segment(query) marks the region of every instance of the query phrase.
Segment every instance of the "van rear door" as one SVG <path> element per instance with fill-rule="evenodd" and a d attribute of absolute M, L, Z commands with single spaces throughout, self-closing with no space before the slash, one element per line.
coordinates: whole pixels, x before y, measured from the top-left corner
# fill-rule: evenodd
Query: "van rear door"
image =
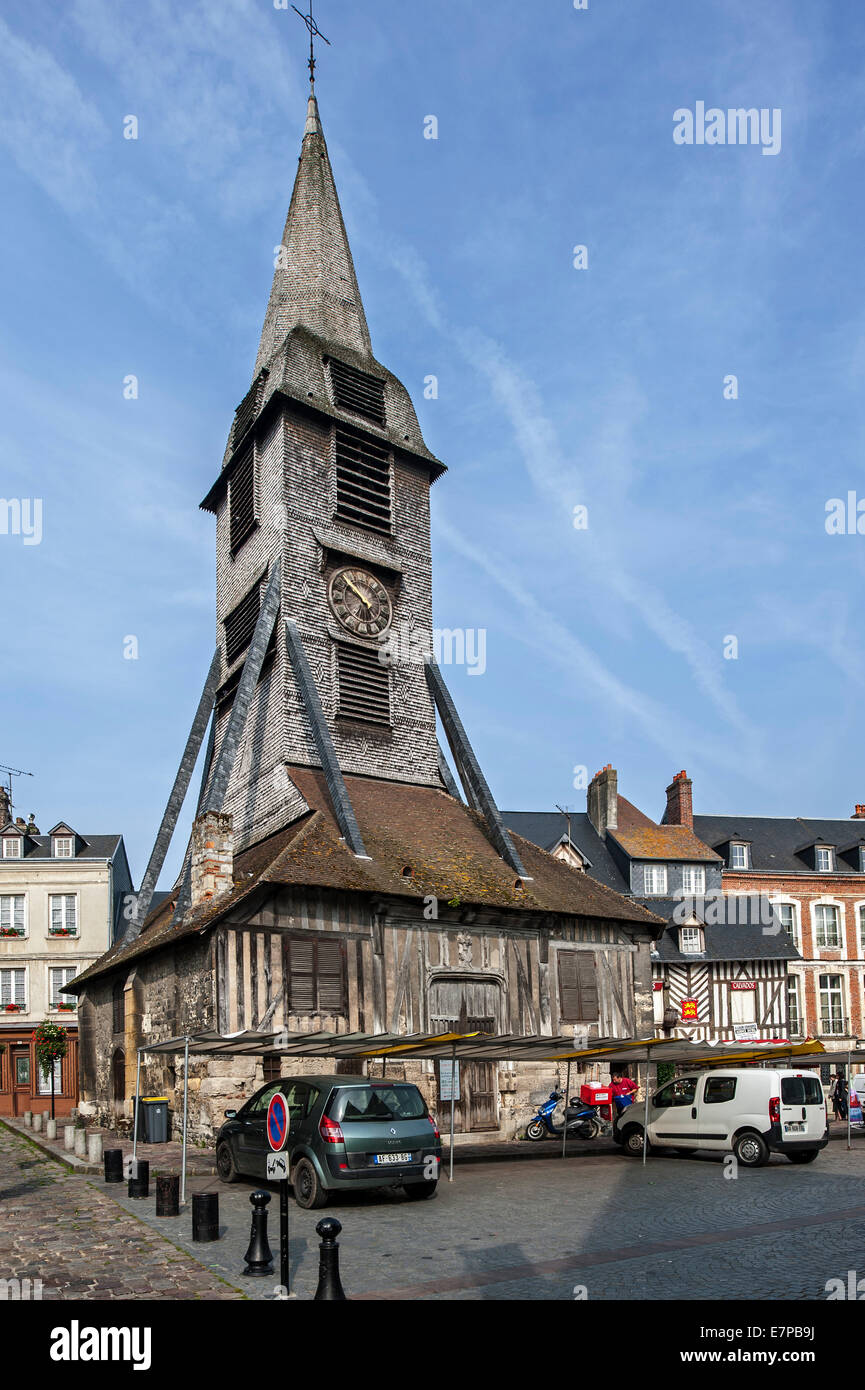
<path fill-rule="evenodd" d="M 798 1073 L 786 1072 L 780 1074 L 780 1108 L 781 1136 L 784 1142 L 810 1142 L 823 1139 L 826 1126 L 826 1114 L 824 1094 L 820 1079 L 815 1073 L 807 1072 Z"/>

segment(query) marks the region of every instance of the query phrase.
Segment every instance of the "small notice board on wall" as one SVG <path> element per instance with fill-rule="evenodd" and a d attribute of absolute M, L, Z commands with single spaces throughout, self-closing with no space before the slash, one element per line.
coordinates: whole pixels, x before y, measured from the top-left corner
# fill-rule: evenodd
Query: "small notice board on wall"
<path fill-rule="evenodd" d="M 439 1063 L 439 1098 L 440 1102 L 460 1101 L 460 1076 L 459 1071 L 460 1065 L 459 1061 L 441 1059 Z"/>

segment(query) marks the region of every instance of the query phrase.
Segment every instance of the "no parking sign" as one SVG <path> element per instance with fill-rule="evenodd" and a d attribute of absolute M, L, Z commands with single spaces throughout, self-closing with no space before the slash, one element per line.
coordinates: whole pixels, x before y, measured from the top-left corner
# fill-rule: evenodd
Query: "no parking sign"
<path fill-rule="evenodd" d="M 269 1102 L 266 1121 L 266 1132 L 269 1145 L 272 1150 L 277 1152 L 285 1148 L 289 1126 L 289 1118 L 288 1109 L 285 1097 L 281 1091 L 277 1091 Z"/>

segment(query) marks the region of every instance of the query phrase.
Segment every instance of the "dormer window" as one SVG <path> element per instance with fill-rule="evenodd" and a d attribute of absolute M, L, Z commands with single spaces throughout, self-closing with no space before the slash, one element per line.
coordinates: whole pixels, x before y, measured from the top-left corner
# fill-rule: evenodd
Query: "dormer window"
<path fill-rule="evenodd" d="M 667 891 L 667 867 L 663 864 L 645 864 L 644 869 L 644 894 L 649 895 L 664 895 Z"/>
<path fill-rule="evenodd" d="M 834 869 L 834 851 L 832 847 L 824 846 L 816 846 L 815 851 L 815 858 L 816 868 L 818 872 L 832 872 Z"/>
<path fill-rule="evenodd" d="M 683 954 L 700 954 L 704 952 L 704 938 L 702 928 L 695 926 L 685 926 L 680 929 L 680 949 Z"/>
<path fill-rule="evenodd" d="M 74 858 L 74 840 L 72 836 L 61 835 L 53 837 L 53 842 L 52 853 L 54 858 Z"/>
<path fill-rule="evenodd" d="M 2 845 L 2 854 L 4 859 L 19 859 L 23 857 L 23 838 L 19 836 L 8 836 L 3 838 Z"/>
<path fill-rule="evenodd" d="M 729 849 L 729 868 L 734 869 L 747 870 L 750 866 L 750 852 L 748 844 L 740 842 L 731 842 Z"/>

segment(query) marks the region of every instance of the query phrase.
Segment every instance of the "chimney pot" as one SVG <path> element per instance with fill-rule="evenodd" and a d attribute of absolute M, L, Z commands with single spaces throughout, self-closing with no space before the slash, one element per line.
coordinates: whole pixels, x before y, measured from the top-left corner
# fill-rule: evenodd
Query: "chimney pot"
<path fill-rule="evenodd" d="M 856 804 L 853 818 L 865 818 L 865 804 Z"/>

